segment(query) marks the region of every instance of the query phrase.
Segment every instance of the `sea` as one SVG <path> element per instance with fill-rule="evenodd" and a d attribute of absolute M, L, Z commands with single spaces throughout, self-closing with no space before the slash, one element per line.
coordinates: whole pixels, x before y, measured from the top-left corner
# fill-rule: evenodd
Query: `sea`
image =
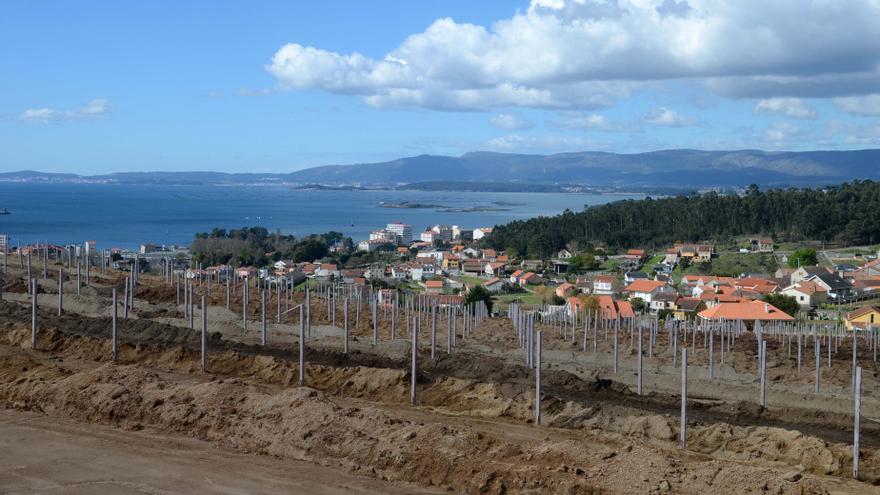
<path fill-rule="evenodd" d="M 9 235 L 11 245 L 47 241 L 57 244 L 72 244 L 94 239 L 99 249 L 120 248 L 134 249 L 145 243 L 188 246 L 197 232 L 210 232 L 214 227 L 227 229 L 256 226 L 300 237 L 308 234 L 338 231 L 358 241 L 369 237 L 369 233 L 395 221 L 412 224 L 415 239 L 426 228 L 436 224 L 459 225 L 466 228 L 490 227 L 514 220 L 559 214 L 565 210 L 580 211 L 587 206 L 640 197 L 631 194 L 454 192 L 330 190 L 297 190 L 275 186 L 151 185 L 72 183 L 0 182 L 0 208 L 10 213 L 0 216 L 0 234 Z M 434 206 L 430 208 L 388 208 L 381 205 L 397 205 L 405 202 Z"/>

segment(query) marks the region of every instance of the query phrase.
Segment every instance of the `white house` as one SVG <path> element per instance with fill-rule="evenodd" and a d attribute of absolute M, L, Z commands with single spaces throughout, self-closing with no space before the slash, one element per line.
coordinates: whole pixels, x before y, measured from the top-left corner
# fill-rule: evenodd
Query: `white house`
<path fill-rule="evenodd" d="M 593 279 L 593 288 L 592 293 L 595 295 L 612 295 L 616 292 L 617 281 L 616 277 L 608 275 L 599 275 Z"/>
<path fill-rule="evenodd" d="M 790 285 L 782 290 L 781 293 L 787 296 L 794 297 L 800 306 L 804 309 L 809 309 L 817 306 L 827 299 L 827 289 L 812 281 L 804 281 L 799 283 Z"/>
<path fill-rule="evenodd" d="M 502 289 L 504 282 L 500 278 L 494 277 L 484 283 L 484 287 L 490 292 L 494 293 L 498 293 Z"/>

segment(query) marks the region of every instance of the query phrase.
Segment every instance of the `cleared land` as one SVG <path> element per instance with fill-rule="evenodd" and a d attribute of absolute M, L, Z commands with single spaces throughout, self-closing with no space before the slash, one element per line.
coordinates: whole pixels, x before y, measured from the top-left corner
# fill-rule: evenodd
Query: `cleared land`
<path fill-rule="evenodd" d="M 342 304 L 337 304 L 335 326 L 324 299 L 313 297 L 311 337 L 307 339 L 305 386 L 298 386 L 298 313 L 293 310 L 276 323 L 275 297 L 269 297 L 269 345 L 259 346 L 259 299 L 252 289 L 249 330 L 242 331 L 240 287 L 227 311 L 224 288 L 215 287 L 210 299 L 208 372 L 199 370 L 198 333 L 188 328 L 173 287 L 156 278 L 142 277 L 131 318 L 119 321 L 119 361 L 110 363 L 110 286 L 121 287 L 122 274 L 98 274 L 78 297 L 68 281 L 64 316 L 56 316 L 57 280 L 41 281 L 37 350 L 30 350 L 30 313 L 19 267 L 11 267 L 0 311 L 0 402 L 11 410 L 0 414 L 4 436 L 29 435 L 35 442 L 10 441 L 3 445 L 0 490 L 14 492 L 53 487 L 59 493 L 96 493 L 101 478 L 151 487 L 156 491 L 181 478 L 180 492 L 211 492 L 210 479 L 219 491 L 276 493 L 284 491 L 333 492 L 415 492 L 417 488 L 472 493 L 880 493 L 880 402 L 875 394 L 880 370 L 867 347 L 859 350 L 859 363 L 864 366 L 861 481 L 851 480 L 852 404 L 849 344 L 844 341 L 822 372 L 822 392 L 813 394 L 812 352 L 806 352 L 801 371 L 781 341 L 771 340 L 768 359 L 768 408 L 757 407 L 755 339 L 749 334 L 739 337 L 712 381 L 707 372 L 708 353 L 698 340 L 690 360 L 688 449 L 677 448 L 680 371 L 672 366 L 671 341 L 661 332 L 645 360 L 645 395 L 634 394 L 635 354 L 628 330 L 621 332 L 620 371 L 612 373 L 611 343 L 601 335 L 598 352 L 582 352 L 582 330 L 572 339 L 560 329 L 545 327 L 543 426 L 533 426 L 534 371 L 526 367 L 510 320 L 489 318 L 465 337 L 458 322 L 459 347 L 446 354 L 446 314 L 439 313 L 436 358 L 429 357 L 430 315 L 422 315 L 418 407 L 409 405 L 409 331 L 402 317 L 391 340 L 390 314 L 380 308 L 378 322 L 379 345 L 373 347 L 366 305 L 356 326 L 352 307 L 351 352 L 341 353 Z M 104 447 L 119 454 L 80 471 L 78 461 L 98 457 L 94 438 L 111 438 Z M 72 428 L 66 449 L 51 448 L 55 428 Z M 181 467 L 166 479 L 157 478 L 166 461 Z M 24 465 L 27 479 L 14 486 L 14 465 Z M 117 473 L 122 458 L 144 466 Z M 303 300 L 297 292 L 289 304 L 282 299 L 282 312 Z M 34 466 L 54 464 L 62 467 L 42 472 Z M 303 472 L 318 482 L 301 486 Z"/>

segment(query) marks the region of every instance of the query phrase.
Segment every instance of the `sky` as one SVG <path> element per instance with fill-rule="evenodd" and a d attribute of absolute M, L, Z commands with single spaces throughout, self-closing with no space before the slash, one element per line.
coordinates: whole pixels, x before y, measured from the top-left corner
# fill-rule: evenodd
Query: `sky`
<path fill-rule="evenodd" d="M 128 171 L 203 170 L 234 172 L 287 172 L 315 165 L 372 162 L 425 153 L 455 155 L 478 150 L 523 153 L 599 150 L 626 153 L 675 148 L 796 150 L 873 148 L 880 145 L 880 0 L 557 0 L 416 2 L 412 1 L 162 1 L 45 1 L 3 3 L 0 15 L 0 171 L 33 170 L 87 174 Z"/>

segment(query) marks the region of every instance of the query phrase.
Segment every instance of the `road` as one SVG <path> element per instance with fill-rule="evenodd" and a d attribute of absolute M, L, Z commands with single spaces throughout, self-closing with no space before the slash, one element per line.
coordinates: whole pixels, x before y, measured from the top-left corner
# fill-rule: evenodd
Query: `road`
<path fill-rule="evenodd" d="M 42 493 L 71 495 L 138 494 L 279 494 L 306 493 L 323 495 L 433 493 L 414 486 L 394 485 L 370 478 L 353 475 L 344 469 L 320 466 L 304 461 L 282 460 L 269 457 L 240 455 L 219 449 L 206 442 L 145 432 L 132 432 L 0 408 L 0 494 Z"/>

